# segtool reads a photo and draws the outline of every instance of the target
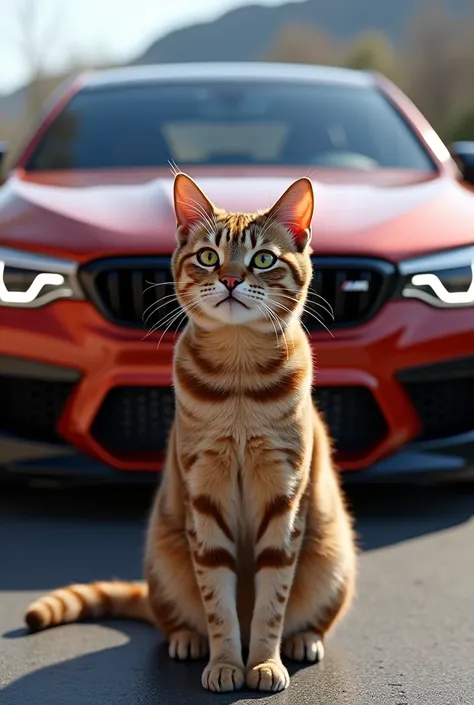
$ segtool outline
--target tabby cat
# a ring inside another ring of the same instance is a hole
[[[294,182],[271,209],[251,214],[227,212],[214,206],[190,177],[180,172],[175,178],[174,193],[178,243],[172,262],[177,297],[189,320],[175,347],[174,362],[176,413],[170,436],[166,465],[149,521],[145,559],[146,583],[101,582],[75,585],[55,591],[30,605],[25,617],[32,631],[86,617],[115,616],[145,619],[156,625],[168,639],[170,656],[179,659],[210,657],[202,675],[202,686],[212,691],[233,691],[246,686],[261,691],[280,691],[289,685],[289,675],[281,659],[281,651],[292,660],[315,662],[323,658],[323,639],[352,602],[356,570],[356,554],[352,522],[344,503],[325,425],[312,404],[311,389],[313,372],[311,350],[300,321],[312,276],[310,238],[314,199],[311,182],[305,177]],[[242,645],[249,648],[246,665]]]

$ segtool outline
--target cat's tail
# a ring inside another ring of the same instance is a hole
[[[106,617],[129,618],[154,623],[148,597],[148,585],[144,582],[107,581],[84,584],[75,584],[55,590],[41,597],[29,605],[25,614],[25,621],[31,631],[38,631],[49,627],[78,621],[88,618],[101,618]]]

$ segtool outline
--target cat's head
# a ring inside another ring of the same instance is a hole
[[[214,206],[190,177],[180,172],[175,178],[174,193],[178,246],[173,256],[172,269],[178,299],[190,318],[200,322],[203,326],[213,328],[219,325],[243,325],[269,327],[287,323],[292,318],[301,315],[312,275],[310,252],[311,222],[314,204],[312,184],[308,178],[297,179],[271,208],[251,214],[231,213]]]

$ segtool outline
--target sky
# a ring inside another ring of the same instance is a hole
[[[52,73],[61,71],[76,61],[91,59],[97,61],[125,61],[140,53],[154,40],[171,30],[197,22],[216,18],[232,8],[249,4],[274,5],[282,4],[283,0],[0,0],[0,94],[9,93],[24,84],[28,79],[30,62],[24,48],[26,37],[33,38],[26,45],[35,48],[46,70]]]

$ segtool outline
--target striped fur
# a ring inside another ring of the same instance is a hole
[[[250,215],[229,213],[215,208],[187,175],[179,174],[174,182],[179,244],[172,261],[178,299],[189,315],[189,323],[175,346],[174,371],[176,414],[169,441],[166,465],[150,518],[146,546],[145,569],[147,584],[102,583],[61,589],[37,601],[28,609],[26,621],[33,630],[86,617],[108,615],[142,618],[154,623],[168,639],[172,658],[202,658],[209,650],[209,662],[202,675],[202,686],[213,691],[237,690],[245,684],[263,692],[286,689],[290,679],[281,659],[281,652],[298,661],[319,661],[323,655],[323,639],[351,604],[356,572],[356,553],[351,519],[346,509],[334,466],[327,431],[311,401],[312,359],[309,342],[299,322],[312,274],[308,245],[313,193],[309,180],[297,180],[271,210]],[[263,249],[274,253],[278,260],[268,271],[253,268],[253,254]],[[196,253],[207,247],[219,254],[216,266],[203,266]],[[224,281],[239,282],[232,294],[246,305],[231,301],[218,305],[229,293]],[[242,644],[250,648],[246,665],[242,658]]]

